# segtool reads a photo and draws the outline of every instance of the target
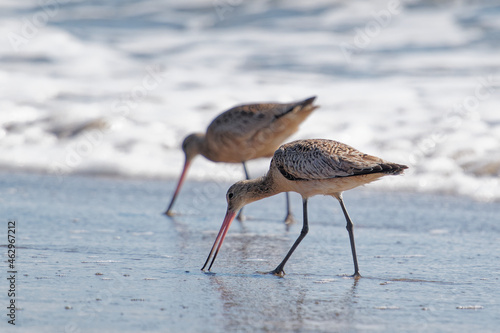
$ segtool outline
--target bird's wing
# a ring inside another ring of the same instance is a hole
[[[214,119],[207,129],[206,138],[225,141],[234,139],[241,140],[249,139],[262,129],[271,127],[272,123],[289,113],[294,111],[298,107],[302,107],[310,104],[314,101],[315,97],[313,97],[302,101],[291,103],[264,103],[240,105],[232,108],[224,112]]]
[[[282,145],[275,153],[273,157],[273,162],[284,177],[290,180],[317,180],[382,172],[389,173],[398,165],[387,162],[377,157],[365,154],[347,145],[336,141],[319,139],[315,140],[300,140]]]

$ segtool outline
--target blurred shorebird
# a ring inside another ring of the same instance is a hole
[[[199,154],[214,162],[242,163],[246,178],[250,179],[245,162],[256,158],[273,156],[274,152],[284,140],[297,131],[299,126],[318,106],[314,106],[313,103],[316,97],[312,97],[302,101],[290,103],[264,103],[240,105],[227,110],[214,119],[208,127],[206,133],[196,133],[188,135],[184,140],[182,146],[185,156],[185,163],[177,186],[165,214],[169,216],[174,215],[172,208],[185,178],[188,169],[193,158]],[[287,214],[285,218],[287,225],[295,221],[291,212],[288,192],[286,194]],[[243,220],[241,210],[238,219]]]
[[[308,225],[307,202],[308,198],[320,194],[333,196],[339,201],[347,222],[346,226],[349,236],[354,265],[354,277],[360,277],[354,241],[353,224],[348,214],[342,198],[342,192],[372,182],[383,176],[401,174],[408,166],[389,162],[377,157],[365,154],[347,145],[336,141],[319,139],[300,140],[282,145],[274,154],[267,174],[261,178],[250,180],[240,181],[231,186],[227,192],[226,199],[228,204],[225,218],[208,257],[202,269],[204,270],[213,254],[213,258],[208,270],[210,270],[231,224],[237,212],[247,204],[279,193],[292,191],[301,194],[303,201],[303,227],[299,236],[283,260],[271,273],[280,276],[285,275],[284,266],[309,229]]]

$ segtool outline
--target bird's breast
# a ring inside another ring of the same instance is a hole
[[[378,173],[344,177],[339,177],[326,179],[290,180],[284,177],[277,169],[273,174],[274,181],[283,193],[291,191],[299,193],[302,196],[306,198],[318,195],[336,195],[339,193],[349,190],[374,181],[385,175],[382,173]]]

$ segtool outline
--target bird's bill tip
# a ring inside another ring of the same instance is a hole
[[[213,254],[213,257],[209,267],[207,268],[209,272],[216,258],[220,248],[225,238],[229,228],[231,224],[236,216],[237,212],[228,209],[225,216],[221,227],[207,259],[204,265],[200,270],[204,270]]]

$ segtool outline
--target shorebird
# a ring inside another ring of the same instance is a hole
[[[214,119],[208,127],[206,133],[196,133],[188,135],[184,140],[182,146],[185,156],[185,163],[179,180],[170,203],[164,214],[170,216],[174,215],[172,209],[192,160],[199,154],[214,162],[242,163],[246,179],[250,179],[245,162],[254,159],[262,157],[272,157],[274,152],[285,139],[297,131],[299,126],[318,106],[314,106],[313,103],[316,97],[312,97],[302,101],[289,103],[261,103],[236,106],[224,112]],[[293,222],[288,193],[286,193],[287,214],[285,220],[287,225]],[[243,218],[240,210],[239,221]]]
[[[209,272],[213,264],[230,226],[237,212],[247,204],[279,193],[292,191],[301,194],[303,201],[303,226],[299,236],[281,263],[270,273],[280,276],[284,276],[284,266],[292,254],[309,230],[308,222],[307,205],[308,198],[320,194],[333,196],[339,201],[347,223],[346,227],[349,235],[352,255],[354,264],[354,277],[360,277],[354,240],[353,225],[343,201],[342,192],[374,181],[385,175],[400,175],[407,166],[386,161],[380,158],[362,153],[350,146],[333,140],[317,139],[293,141],[283,145],[276,150],[270,164],[270,168],[267,174],[261,178],[237,182],[229,188],[226,195],[227,204],[227,211],[220,230],[202,270],[204,270],[212,256],[213,258],[208,268]]]

